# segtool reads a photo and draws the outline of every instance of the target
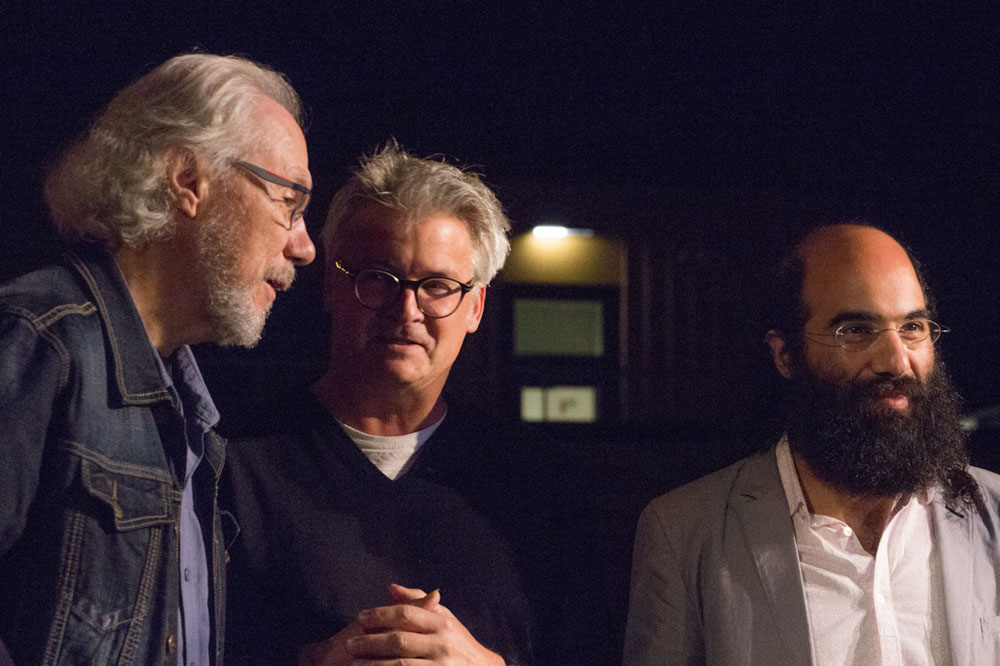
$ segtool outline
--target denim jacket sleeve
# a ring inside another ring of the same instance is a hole
[[[0,557],[7,553],[23,532],[28,512],[37,491],[53,403],[66,381],[67,363],[61,356],[58,341],[47,337],[37,321],[28,313],[4,312],[0,317],[0,450],[0,499]]]

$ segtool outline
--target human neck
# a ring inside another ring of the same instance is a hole
[[[353,381],[345,378],[350,377],[331,366],[311,388],[317,398],[333,416],[343,423],[364,433],[382,436],[392,436],[413,433],[428,427],[440,419],[445,414],[445,402],[439,391],[428,392],[399,387],[394,390],[388,390],[383,387],[374,388],[363,380]]]
[[[195,315],[196,300],[180,292],[185,281],[178,280],[176,266],[184,265],[173,250],[173,244],[170,240],[150,243],[140,248],[123,246],[115,252],[115,257],[124,277],[131,296],[150,340],[161,356],[167,357],[183,344],[192,344],[203,340],[193,323],[200,319]]]
[[[882,535],[890,520],[901,507],[901,495],[882,496],[849,494],[836,489],[816,476],[807,463],[800,455],[792,450],[792,456],[802,491],[810,512],[831,517],[844,522],[852,529],[864,549],[873,556],[876,552]]]

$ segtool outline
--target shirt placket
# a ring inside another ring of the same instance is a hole
[[[895,611],[892,591],[891,570],[889,559],[889,532],[891,528],[891,522],[880,540],[876,553],[875,560],[873,588],[873,601],[875,613],[883,666],[902,666],[902,657],[898,626]]]

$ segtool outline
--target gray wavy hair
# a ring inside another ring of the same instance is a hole
[[[229,162],[260,139],[264,129],[254,125],[253,105],[263,96],[278,102],[302,125],[302,108],[298,95],[283,76],[265,66],[240,57],[197,53],[175,56],[119,92],[97,118],[86,134],[66,151],[47,176],[44,194],[59,234],[68,241],[97,240],[115,248],[122,244],[134,246],[170,236],[174,228],[172,209],[167,194],[166,171],[163,155],[172,147],[189,146],[205,157],[211,174],[218,175],[231,168]]]
[[[328,263],[338,258],[357,223],[359,209],[372,202],[402,212],[400,223],[411,226],[432,215],[452,216],[465,222],[469,227],[473,250],[474,284],[486,286],[503,266],[510,248],[508,236],[510,224],[496,196],[477,174],[438,160],[417,158],[403,150],[394,140],[372,155],[364,157],[350,179],[334,196],[321,235]]]

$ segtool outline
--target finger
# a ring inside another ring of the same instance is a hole
[[[346,650],[346,643],[352,636],[363,635],[363,629],[356,623],[352,623],[333,636],[321,642],[302,645],[298,650],[298,666],[335,666],[347,664],[352,657]]]
[[[356,658],[371,659],[401,659],[405,658],[432,659],[439,655],[440,651],[438,645],[440,638],[419,633],[403,631],[392,631],[386,633],[366,634],[354,637],[347,641],[346,646],[347,652]]]
[[[427,593],[418,588],[410,588],[393,583],[391,583],[388,589],[390,597],[394,603],[405,603],[409,601],[414,601],[426,597]]]
[[[413,603],[406,603],[379,607],[364,610],[359,613],[357,619],[358,624],[367,632],[385,630],[398,630],[422,633],[427,633],[438,630],[445,618],[435,611],[440,607],[435,604],[435,610],[423,608]]]
[[[390,584],[389,589],[389,595],[396,604],[406,603],[427,609],[432,610],[437,606],[440,601],[440,590],[434,590],[428,594],[417,588],[407,588],[403,586],[395,584]]]

